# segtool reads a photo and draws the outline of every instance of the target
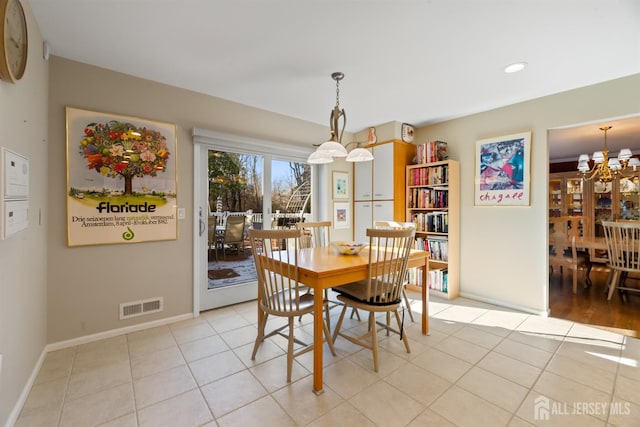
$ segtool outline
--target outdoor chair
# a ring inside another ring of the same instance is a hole
[[[245,215],[230,215],[226,218],[224,231],[218,234],[217,241],[217,248],[222,250],[223,258],[226,261],[226,246],[235,246],[238,251],[244,252],[245,228]],[[216,250],[216,260],[218,259]]]

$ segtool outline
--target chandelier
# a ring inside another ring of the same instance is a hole
[[[340,109],[339,100],[339,83],[344,77],[343,72],[335,72],[330,75],[336,83],[336,104],[330,114],[330,139],[322,144],[308,157],[307,162],[313,164],[332,163],[336,157],[346,157],[346,161],[353,162],[363,162],[373,160],[373,156],[370,151],[363,148],[357,147],[349,152],[347,151],[347,147],[353,144],[360,144],[356,142],[352,142],[343,147],[342,143],[342,137],[346,124],[346,114],[344,109]],[[340,130],[340,122],[342,119],[342,127]]]
[[[582,175],[583,179],[591,180],[597,177],[600,182],[610,182],[615,178],[621,176],[623,171],[630,167],[635,171],[637,166],[640,166],[640,159],[633,157],[630,148],[625,148],[620,151],[617,158],[609,158],[609,152],[607,146],[607,131],[613,127],[611,125],[598,128],[604,132],[604,150],[594,152],[592,157],[593,163],[592,167],[589,166],[589,154],[580,154],[578,161],[578,169]]]

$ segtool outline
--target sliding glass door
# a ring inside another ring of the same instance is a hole
[[[197,202],[200,207],[205,207],[199,215],[201,240],[206,237],[206,247],[201,247],[204,254],[197,255],[201,258],[199,277],[199,311],[206,310],[257,298],[257,281],[248,234],[249,228],[262,228],[291,227],[311,215],[311,169],[309,165],[295,161],[275,159],[270,155],[236,151],[221,150],[210,147],[201,146],[200,157],[206,159],[206,167],[202,167],[202,177],[206,184],[199,193],[204,200]]]

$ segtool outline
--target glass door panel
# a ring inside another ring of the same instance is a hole
[[[271,183],[272,197],[271,199],[273,216],[272,228],[291,228],[296,226],[296,223],[309,219],[311,212],[311,168],[309,164],[279,160],[273,160],[271,163],[271,173],[272,179]]]
[[[620,218],[624,220],[640,220],[640,206],[639,201],[640,197],[639,195],[640,187],[639,183],[640,179],[636,176],[632,177],[620,179],[619,183],[620,187]]]
[[[604,183],[599,181],[593,181],[593,187],[594,191],[593,195],[594,201],[594,235],[597,237],[603,237],[604,233],[602,223],[604,221],[613,221],[612,190],[612,183],[608,182]]]
[[[580,178],[567,178],[567,215],[572,216],[580,216],[584,215],[583,185],[583,180]]]
[[[560,178],[555,179],[549,179],[549,218],[559,217],[563,215],[562,206],[562,184],[563,180]]]
[[[206,297],[200,296],[205,307],[210,308],[255,298],[257,294],[255,269],[248,237],[249,227],[262,227],[263,205],[262,178],[264,158],[256,155],[231,153],[213,150],[208,150],[208,195],[209,215],[207,227],[208,242],[207,249],[207,283],[205,293]]]

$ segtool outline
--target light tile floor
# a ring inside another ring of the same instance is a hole
[[[431,335],[422,336],[419,322],[407,326],[412,351],[408,355],[398,337],[381,335],[380,373],[374,373],[371,353],[339,338],[335,344],[338,356],[333,358],[325,345],[325,392],[318,397],[312,391],[312,352],[295,359],[292,382],[286,383],[286,341],[278,336],[263,343],[254,362],[250,358],[256,330],[256,301],[206,312],[198,318],[48,353],[16,426],[169,426],[173,427],[206,426],[386,426],[525,426],[529,425],[640,426],[640,341],[600,329],[557,319],[534,316],[462,298],[450,301],[433,298],[430,303]],[[311,342],[312,316],[304,316],[296,335]],[[414,313],[419,311],[419,296],[412,293]],[[351,319],[347,327],[363,329],[363,324]]]

